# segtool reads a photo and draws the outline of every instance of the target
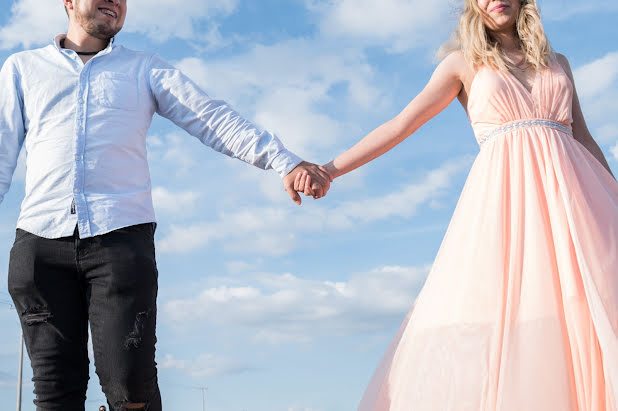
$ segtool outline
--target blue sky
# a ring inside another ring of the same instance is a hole
[[[327,197],[318,201],[308,199],[298,208],[283,191],[279,177],[214,152],[166,120],[155,117],[148,140],[155,206],[159,223],[156,239],[159,279],[157,360],[165,410],[201,410],[201,387],[206,387],[206,409],[213,411],[338,411],[355,409],[372,372],[422,286],[441,241],[478,148],[462,107],[454,103],[394,150],[363,168],[335,181]],[[378,0],[130,0],[127,22],[117,41],[129,48],[154,50],[184,70],[213,97],[224,99],[257,124],[278,134],[289,148],[311,162],[325,163],[383,122],[394,116],[422,89],[436,64],[434,54],[456,24],[458,1]],[[540,0],[546,30],[555,49],[569,57],[588,125],[614,171],[618,176],[618,33],[615,27],[618,7],[614,1]],[[0,330],[0,403],[3,409],[14,406],[20,326],[6,290],[8,258],[23,192],[24,169],[22,160],[0,211]],[[65,31],[67,22],[60,0],[10,0],[11,7],[0,8],[0,63],[13,52],[49,44],[54,35]],[[105,400],[92,369],[86,410],[95,410]],[[26,359],[23,411],[34,411],[30,365]]]

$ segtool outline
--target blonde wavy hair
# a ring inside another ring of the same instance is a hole
[[[476,68],[485,65],[504,71],[516,64],[506,55],[499,42],[492,36],[490,31],[484,23],[482,10],[478,7],[478,0],[464,0],[464,9],[460,16],[458,29],[454,32],[451,40],[442,46],[438,53],[438,57],[442,58],[454,51],[461,50],[467,62]],[[545,34],[536,0],[520,0],[520,9],[516,24],[516,30],[524,56],[524,60],[538,70],[549,65],[550,60],[553,56],[553,51]]]

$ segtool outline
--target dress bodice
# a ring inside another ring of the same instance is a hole
[[[572,121],[572,107],[573,85],[561,66],[556,60],[552,59],[548,67],[536,72],[531,91],[527,89],[513,74],[493,69],[487,66],[481,66],[475,75],[470,87],[468,102],[468,115],[477,140],[495,128],[511,122],[526,120],[542,119],[562,124],[570,129]]]

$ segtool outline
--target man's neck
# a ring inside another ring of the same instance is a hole
[[[105,40],[97,38],[85,32],[81,26],[70,24],[64,43],[64,48],[71,49],[77,52],[90,52],[99,51],[107,47],[109,40]]]

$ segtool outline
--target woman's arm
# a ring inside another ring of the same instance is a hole
[[[324,166],[330,174],[332,178],[336,178],[357,168],[387,152],[412,134],[426,122],[435,116],[451,103],[461,92],[463,85],[461,78],[463,68],[467,66],[461,53],[455,52],[446,57],[438,66],[423,91],[414,98],[396,117],[381,125],[370,133],[351,148],[337,157],[332,161]]]
[[[574,138],[580,142],[608,171],[613,177],[613,174],[605,157],[602,151],[592,136],[587,127],[579,101],[576,89],[575,88],[574,78],[568,60],[564,55],[557,53],[558,61],[573,84],[573,90],[572,113],[573,121],[572,126]]]

